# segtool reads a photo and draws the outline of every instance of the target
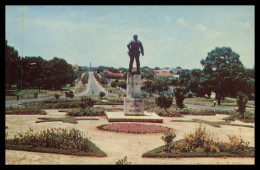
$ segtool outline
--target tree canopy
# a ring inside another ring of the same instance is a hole
[[[208,53],[206,59],[202,59],[201,62],[202,66],[204,67],[203,70],[204,77],[206,78],[208,84],[216,94],[218,99],[218,103],[219,105],[222,97],[231,96],[235,96],[239,89],[245,91],[249,93],[247,88],[243,87],[246,85],[251,86],[247,83],[250,81],[246,75],[245,69],[242,63],[239,58],[241,57],[229,47],[216,47],[215,49]]]

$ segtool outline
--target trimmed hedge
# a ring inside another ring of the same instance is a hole
[[[31,107],[15,106],[8,106],[7,108],[6,106],[5,113],[7,115],[47,115],[47,112],[41,109],[43,108],[39,107]]]
[[[96,107],[88,108],[88,107],[84,109],[80,108],[82,109],[77,108],[70,110],[67,115],[70,116],[105,116],[105,109],[102,107]]]

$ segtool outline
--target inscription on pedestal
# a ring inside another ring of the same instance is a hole
[[[124,100],[124,111],[125,115],[144,115],[144,103],[143,99],[139,98],[131,98],[125,97]]]

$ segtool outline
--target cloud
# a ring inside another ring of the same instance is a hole
[[[206,31],[206,26],[199,24],[197,24],[193,27],[198,31]]]
[[[166,16],[165,17],[168,23],[171,23],[172,22],[170,17]]]
[[[179,19],[178,19],[177,23],[185,27],[186,27],[190,26],[184,21],[184,17],[183,17]]]
[[[216,38],[217,37],[223,36],[223,32],[217,30],[209,29],[205,26],[200,24],[196,24],[194,27],[195,30],[206,33],[208,36]]]
[[[223,36],[223,32],[215,30],[209,30],[208,32],[210,36],[215,37]]]
[[[240,22],[238,23],[242,28],[247,30],[251,28],[251,24],[247,22],[243,23]]]

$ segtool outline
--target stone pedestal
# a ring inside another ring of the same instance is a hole
[[[127,97],[124,98],[124,113],[122,112],[107,112],[105,113],[109,122],[146,122],[159,123],[163,123],[163,118],[159,116],[155,113],[144,113],[144,101],[141,97],[141,74],[135,74],[131,73],[127,75]]]
[[[124,114],[127,115],[132,115],[139,116],[137,115],[143,116],[144,114],[144,102],[142,98],[141,97],[141,74],[128,74],[127,77],[127,97],[124,98]]]

